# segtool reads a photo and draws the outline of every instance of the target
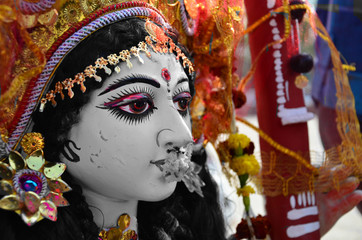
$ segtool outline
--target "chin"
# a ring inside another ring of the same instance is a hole
[[[176,188],[177,182],[170,182],[172,183],[163,184],[163,186],[157,186],[157,188],[153,188],[151,193],[143,199],[143,201],[154,202],[161,201],[167,198],[172,195]]]

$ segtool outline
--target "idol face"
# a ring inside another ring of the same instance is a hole
[[[173,147],[182,147],[192,142],[191,127],[189,108],[191,97],[188,78],[182,67],[173,54],[157,54],[152,52],[152,57],[148,58],[145,54],[140,54],[144,61],[143,65],[135,56],[131,60],[133,67],[129,69],[125,63],[120,64],[120,73],[113,72],[101,88],[92,93],[90,102],[86,104],[80,113],[80,122],[73,126],[68,137],[80,150],[74,150],[81,160],[77,162],[70,162],[66,158],[62,159],[71,175],[77,179],[83,187],[105,197],[117,200],[130,200],[159,201],[172,194],[176,186],[176,182],[167,183],[158,167],[152,163],[166,158],[168,150]]]

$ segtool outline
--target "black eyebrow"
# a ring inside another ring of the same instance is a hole
[[[178,80],[176,84],[176,85],[180,84],[184,82],[189,82],[189,79],[187,78],[182,78]]]
[[[112,84],[108,87],[102,92],[97,96],[99,96],[103,95],[118,88],[129,84],[138,83],[142,83],[149,84],[157,88],[160,88],[160,83],[154,79],[150,77],[143,75],[130,75],[132,76],[127,76],[123,78],[119,79]]]

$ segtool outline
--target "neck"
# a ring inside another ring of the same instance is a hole
[[[115,227],[117,226],[117,221],[120,215],[127,213],[131,218],[131,223],[129,229],[137,231],[137,220],[136,218],[137,214],[137,210],[138,200],[120,200],[107,197],[99,194],[87,188],[83,188],[83,193],[90,208],[93,214],[95,222],[100,229]]]

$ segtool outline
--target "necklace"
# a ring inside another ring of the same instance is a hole
[[[131,221],[131,217],[127,214],[123,214],[118,218],[117,223],[117,227],[113,227],[107,230],[105,229],[101,230],[99,234],[99,240],[137,240],[138,238],[136,231],[130,229],[126,230],[130,225]]]

